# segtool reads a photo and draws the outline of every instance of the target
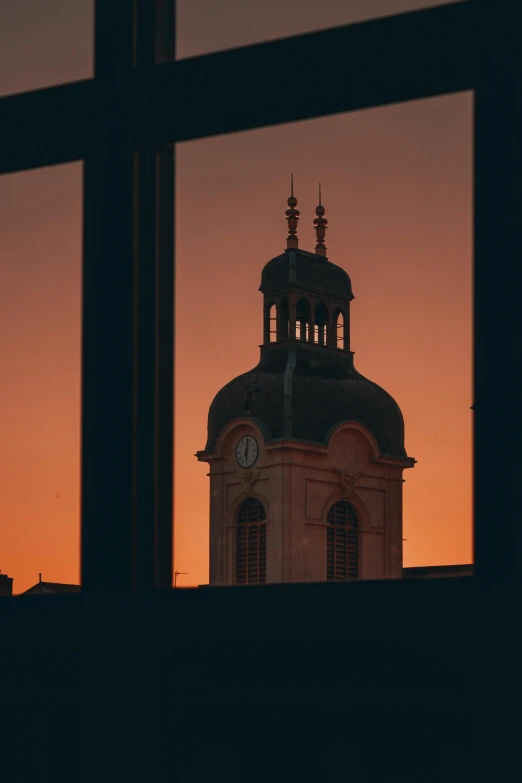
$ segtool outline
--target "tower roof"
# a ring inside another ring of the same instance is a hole
[[[260,290],[264,293],[289,285],[344,297],[350,300],[354,298],[350,278],[344,269],[332,263],[325,257],[299,249],[288,249],[272,259],[263,267]]]
[[[207,450],[213,451],[219,434],[231,420],[245,416],[245,401],[247,388],[253,391],[248,414],[262,425],[266,441],[287,437],[319,443],[327,443],[332,428],[344,421],[356,421],[364,425],[373,435],[382,454],[405,458],[403,417],[395,400],[382,388],[363,376],[353,367],[353,354],[298,341],[287,341],[262,347],[261,362],[256,367],[232,380],[218,392],[209,410]]]

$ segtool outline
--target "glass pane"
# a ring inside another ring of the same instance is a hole
[[[472,477],[472,323],[471,318],[472,210],[472,95],[467,93],[180,144],[177,151],[176,558],[180,586],[208,583],[210,485],[208,463],[196,461],[194,453],[205,448],[209,407],[220,388],[257,365],[261,342],[271,351],[269,305],[259,290],[263,265],[286,250],[287,225],[285,218],[292,171],[299,212],[299,247],[317,256],[314,224],[320,181],[327,220],[326,241],[328,260],[349,273],[355,297],[350,306],[351,342],[356,370],[387,391],[397,402],[404,417],[406,454],[418,461],[412,469],[404,469],[403,511],[404,567],[472,563],[471,483]],[[226,532],[233,524],[260,525],[257,521],[234,516],[234,503],[247,494],[249,462],[254,458],[253,443],[244,441],[230,459],[212,468],[225,471],[224,478],[213,485],[212,514],[228,514],[222,536],[230,538],[224,558],[258,567],[261,555],[269,582],[273,515],[282,511],[270,501],[270,482],[290,481],[288,473],[268,474],[261,456],[251,469],[252,493],[266,503],[266,552],[251,548],[246,530],[240,530],[235,539]],[[351,541],[337,518],[328,545],[321,524],[328,524],[320,482],[329,481],[328,497],[347,498],[350,488],[337,473],[334,453],[317,465],[331,472],[298,477],[287,485],[288,514],[310,523],[304,548],[324,547],[319,557],[332,559],[329,568],[358,569],[350,545],[339,553],[338,541]],[[238,415],[232,390],[223,392],[220,416],[271,417],[271,407],[282,420],[283,387],[276,378],[269,411],[256,409],[259,382],[250,376],[238,382],[242,408]],[[360,477],[355,491],[371,520],[380,514],[385,526],[397,512],[392,486],[384,475],[377,479]],[[314,421],[331,405],[329,393],[318,398],[308,396],[300,417]],[[335,331],[345,328],[339,319],[330,330],[333,347],[314,345],[313,350],[335,352],[345,348]],[[279,340],[286,339],[290,315],[281,307]],[[319,341],[319,328],[303,331],[302,339]],[[375,562],[362,576],[380,573]],[[352,419],[350,405],[338,415]],[[309,459],[303,450],[296,461]]]
[[[93,73],[93,0],[45,0],[18,0],[2,4],[0,12],[0,96],[92,77]]]
[[[400,13],[446,4],[453,0],[323,0],[319,2],[304,3],[300,0],[288,0],[282,5],[280,0],[222,0],[218,3],[213,0],[177,0],[177,57],[183,58],[314,31]]]
[[[13,589],[16,595],[37,584],[41,572],[43,581],[79,585],[80,481],[80,384],[82,167],[81,163],[5,176],[0,179],[0,332],[2,336],[0,355],[0,491],[0,569],[14,580]]]

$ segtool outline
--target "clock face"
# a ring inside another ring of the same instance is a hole
[[[239,465],[244,468],[249,468],[256,462],[258,455],[258,445],[256,439],[250,435],[246,435],[239,440],[236,450],[236,458]]]

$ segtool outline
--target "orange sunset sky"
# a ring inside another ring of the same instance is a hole
[[[285,249],[285,212],[291,170],[301,213],[300,247],[313,251],[317,183],[321,181],[326,212],[328,257],[351,275],[355,297],[351,309],[355,368],[393,394],[405,418],[406,450],[419,464],[404,473],[404,566],[471,562],[472,290],[472,94],[467,93],[181,144],[177,146],[175,548],[175,568],[188,574],[179,578],[180,586],[208,583],[208,467],[193,456],[205,446],[207,411],[214,395],[229,379],[257,364],[262,336],[262,297],[258,290],[262,265]],[[14,578],[14,592],[21,592],[39,580],[79,583],[81,239],[82,163],[0,177],[0,569]],[[289,1],[256,3],[252,0],[186,0],[178,3],[178,57],[443,3],[372,0]],[[19,0],[0,11],[0,94],[7,94],[92,75],[92,2]]]

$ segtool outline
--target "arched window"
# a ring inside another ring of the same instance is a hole
[[[277,309],[275,304],[271,304],[269,311],[269,342],[275,342],[277,339]]]
[[[317,306],[315,311],[314,332],[314,342],[322,345],[326,345],[326,334],[328,319],[328,310],[324,303],[320,302]]]
[[[358,557],[359,526],[357,516],[353,507],[347,501],[338,501],[330,508],[327,519],[328,524],[327,533],[327,581],[343,581],[353,578],[357,578],[359,574]]]
[[[263,505],[257,498],[249,497],[242,502],[237,514],[236,525],[236,580],[237,584],[256,583],[266,583],[266,513]]]
[[[339,349],[344,350],[344,318],[343,314],[340,310],[336,315],[335,319],[336,333],[336,347]]]
[[[308,337],[311,310],[309,302],[305,299],[300,299],[297,304],[296,313],[296,337],[300,340],[306,341]]]

